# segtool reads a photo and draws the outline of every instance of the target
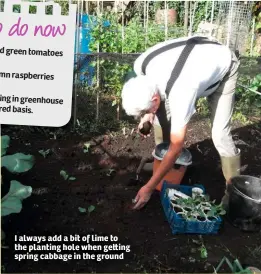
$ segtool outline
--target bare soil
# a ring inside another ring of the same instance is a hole
[[[131,128],[126,130],[126,136],[121,132],[92,137],[72,134],[56,139],[47,138],[44,134],[15,129],[11,127],[4,127],[1,135],[8,134],[11,138],[11,145],[8,153],[24,152],[35,155],[36,163],[32,170],[22,175],[16,176],[2,170],[3,181],[2,196],[8,191],[10,180],[15,179],[26,185],[33,186],[33,195],[24,201],[21,213],[4,217],[2,226],[6,234],[5,244],[9,249],[2,249],[2,270],[7,273],[30,273],[115,272],[155,272],[211,273],[225,255],[231,260],[238,258],[244,266],[251,265],[261,268],[261,254],[260,250],[261,237],[260,233],[245,233],[234,227],[225,220],[219,234],[214,236],[203,236],[201,240],[197,235],[173,235],[167,222],[159,198],[159,193],[155,192],[145,208],[135,212],[130,209],[130,203],[141,186],[149,179],[149,174],[142,174],[142,181],[138,183],[133,179],[142,156],[151,154],[154,147],[153,136],[147,139],[137,138],[135,133],[131,134]],[[86,235],[90,233],[100,235],[114,235],[118,237],[119,243],[131,245],[131,252],[126,254],[124,260],[106,260],[99,262],[88,260],[71,260],[67,262],[56,260],[41,260],[37,262],[26,260],[19,262],[14,260],[14,235]],[[196,119],[190,125],[186,145],[193,155],[193,164],[188,170],[182,184],[190,185],[199,183],[204,185],[211,198],[220,201],[224,191],[225,183],[221,170],[219,158],[211,140],[208,120]],[[233,136],[242,153],[243,173],[259,177],[261,173],[261,123],[257,121],[255,125],[245,126],[234,124]],[[70,175],[76,177],[76,181],[65,181],[60,175],[60,170],[64,170]],[[199,241],[203,242],[208,252],[207,258],[201,259]],[[80,212],[77,208],[82,207],[87,209],[90,205],[95,205],[95,210],[89,214]],[[51,153],[45,158],[37,151],[51,149]],[[86,141],[91,144],[89,152],[84,153],[83,145]]]

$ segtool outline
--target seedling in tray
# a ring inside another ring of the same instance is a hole
[[[213,221],[218,219],[220,215],[225,215],[226,213],[221,204],[216,206],[215,200],[211,201],[210,200],[208,195],[204,195],[199,193],[195,193],[192,197],[186,195],[176,190],[168,189],[168,195],[170,199],[171,204],[176,214],[180,215],[187,221]]]

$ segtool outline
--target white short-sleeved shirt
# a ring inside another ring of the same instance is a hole
[[[207,88],[219,81],[225,76],[229,69],[231,64],[231,51],[226,45],[205,44],[194,46],[185,64],[180,75],[170,91],[169,98],[169,103],[171,118],[171,133],[177,132],[188,123],[193,114],[196,112],[195,106],[197,98],[206,97],[215,91],[217,87],[212,88],[206,92]],[[148,81],[155,83],[160,93],[163,100],[165,99],[165,90],[172,71],[185,45],[184,45],[171,49],[160,54],[153,58],[146,67],[146,77],[148,77]],[[144,59],[152,52],[162,47],[175,41],[184,41],[188,39],[187,37],[185,38],[173,39],[158,44],[150,48],[136,59],[134,66],[134,70],[137,75],[143,75],[141,67]]]

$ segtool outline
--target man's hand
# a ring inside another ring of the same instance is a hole
[[[146,114],[142,117],[138,126],[138,128],[139,130],[143,128],[143,124],[146,122],[150,122],[152,125],[155,117],[155,114],[151,113],[147,113],[149,114]],[[145,136],[145,138],[150,136],[151,135],[144,136],[146,135],[142,135],[144,138]]]
[[[152,192],[153,194],[153,189],[152,189],[146,185],[144,185],[139,191],[134,200],[135,206],[132,208],[135,210],[141,209],[150,199]]]

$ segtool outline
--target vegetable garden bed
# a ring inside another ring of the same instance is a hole
[[[151,154],[153,147],[153,136],[145,140],[135,138],[131,128],[125,130],[125,135],[121,131],[116,134],[90,137],[70,135],[70,140],[65,136],[55,139],[48,138],[42,134],[19,130],[9,127],[3,127],[2,135],[8,134],[11,139],[8,154],[13,154],[19,152],[34,155],[35,163],[32,169],[23,174],[11,174],[3,170],[2,198],[8,191],[13,179],[33,188],[32,195],[23,201],[22,212],[4,217],[2,226],[6,234],[5,244],[9,249],[2,249],[2,268],[5,273],[30,272],[44,273],[67,272],[164,272],[213,272],[213,267],[217,266],[224,256],[231,258],[237,257],[243,265],[248,264],[260,268],[260,259],[251,253],[260,246],[261,238],[260,234],[243,233],[226,222],[218,235],[198,237],[193,235],[173,235],[165,217],[159,195],[155,193],[146,207],[138,212],[130,211],[129,206],[140,186],[132,180],[141,157],[146,153]],[[126,255],[124,260],[106,260],[99,262],[84,260],[63,262],[56,260],[44,260],[36,262],[30,260],[19,262],[13,260],[14,235],[63,235],[76,234],[85,235],[90,233],[113,235],[119,237],[119,243],[131,245],[131,252]],[[210,134],[208,120],[195,120],[190,126],[186,145],[192,153],[194,165],[189,168],[183,180],[185,184],[202,184],[211,198],[220,201],[224,190],[224,181],[216,152],[212,142],[209,138]],[[233,137],[243,153],[242,164],[245,169],[244,173],[256,176],[261,176],[261,128],[260,122],[250,126],[234,125]],[[144,182],[149,176],[142,174]]]

